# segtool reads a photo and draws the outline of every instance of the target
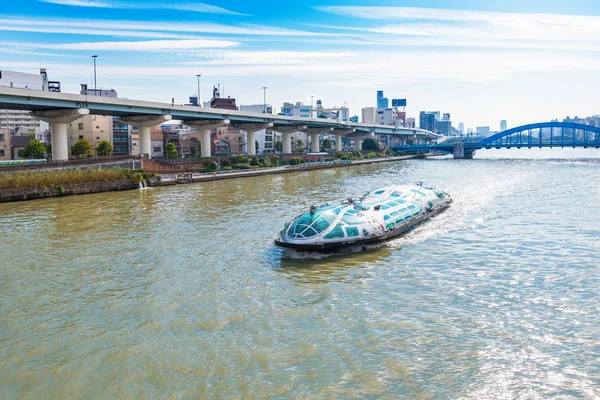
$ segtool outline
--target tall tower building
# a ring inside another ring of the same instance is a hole
[[[389,108],[389,102],[388,98],[384,97],[384,92],[382,91],[377,91],[377,107],[378,109],[382,109]]]
[[[464,133],[464,123],[462,122],[460,122],[458,126],[458,129],[461,134]]]
[[[500,123],[500,130],[501,132],[507,130],[507,121],[505,120],[501,120]]]

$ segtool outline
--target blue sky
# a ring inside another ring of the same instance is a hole
[[[388,97],[408,98],[408,116],[418,116],[419,110],[438,110],[451,113],[455,125],[462,121],[468,128],[486,124],[497,130],[500,119],[507,119],[510,126],[578,115],[600,114],[600,2],[594,0],[552,1],[445,1],[380,1],[376,3],[350,0],[321,2],[301,0],[290,2],[275,1],[107,0],[26,0],[4,3],[0,15],[0,68],[37,73],[40,65],[47,68],[51,79],[62,81],[63,91],[76,92],[80,83],[90,83],[92,75],[92,54],[98,54],[98,86],[115,88],[121,97],[183,103],[196,91],[196,74],[201,74],[201,96],[207,101],[212,87],[218,83],[225,87],[225,95],[238,98],[238,104],[262,103],[262,86],[267,86],[267,102],[279,107],[283,101],[310,101],[310,95],[322,100],[325,107],[347,104],[356,115],[363,106],[375,106],[375,90],[384,90]]]

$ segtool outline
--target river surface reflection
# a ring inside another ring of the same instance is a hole
[[[0,397],[8,399],[121,398],[421,398],[600,398],[600,277],[599,153],[594,150],[557,149],[540,151],[482,150],[475,160],[420,160],[124,192],[0,204]],[[277,248],[271,242],[284,223],[313,204],[359,194],[379,186],[422,180],[450,192],[456,200],[450,210],[406,236],[370,250],[330,256],[304,255]]]

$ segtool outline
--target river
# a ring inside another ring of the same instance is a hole
[[[303,398],[531,399],[600,398],[600,159],[600,149],[515,150],[480,151],[474,160],[428,159],[140,190],[0,204],[0,399],[94,399]],[[308,257],[274,247],[272,241],[285,222],[315,203],[356,195],[386,184],[424,181],[449,192],[455,200],[451,209],[407,236],[366,252]]]

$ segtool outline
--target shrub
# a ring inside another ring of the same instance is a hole
[[[225,159],[221,161],[220,162],[221,168],[223,169],[225,167],[231,167],[232,164],[230,160],[229,159]]]
[[[367,160],[368,159],[376,158],[377,157],[377,153],[373,152],[369,152],[366,156]]]
[[[213,160],[209,159],[203,159],[201,163],[203,167],[204,170],[211,171],[216,169],[217,167],[217,165]]]
[[[362,150],[371,151],[379,151],[379,143],[376,139],[372,138],[368,138],[363,141],[362,146]]]
[[[250,165],[246,163],[247,164],[238,164],[234,165],[234,169],[241,170],[245,170],[250,169]]]
[[[110,142],[103,140],[98,145],[96,150],[98,156],[102,156],[107,157],[111,155],[112,155],[114,149],[112,144]]]
[[[72,154],[78,158],[81,158],[90,157],[93,155],[93,151],[92,146],[88,140],[84,138],[77,140],[74,144],[72,150]]]
[[[350,157],[347,155],[342,156],[340,159],[346,161],[350,160]]]
[[[258,166],[259,163],[257,158],[255,157],[253,157],[250,161],[250,163],[249,161],[250,166]]]
[[[58,185],[56,189],[58,195],[60,196],[64,196],[65,194],[65,190],[63,186],[62,185]]]
[[[45,158],[46,151],[46,147],[43,143],[39,141],[34,139],[29,142],[25,147],[21,153],[23,158],[30,159],[41,159]]]
[[[257,169],[262,168],[258,165],[252,166],[251,164],[250,169]]]
[[[165,149],[165,158],[170,159],[174,159],[179,158],[179,155],[177,150],[175,146],[172,142],[170,142],[166,144]]]
[[[278,166],[279,162],[279,158],[278,156],[273,154],[268,157],[269,161],[269,164],[272,166]]]
[[[233,168],[230,166],[223,166],[221,169],[221,170],[226,171],[231,171]]]
[[[336,159],[340,159],[345,156],[345,153],[340,151],[335,151],[334,154],[333,154]]]
[[[294,157],[289,160],[289,164],[292,165],[299,165],[300,163],[300,159],[298,157]]]

